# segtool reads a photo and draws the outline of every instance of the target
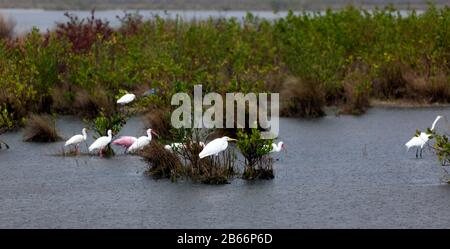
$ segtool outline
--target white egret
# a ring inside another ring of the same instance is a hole
[[[424,132],[420,132],[419,136],[415,136],[406,143],[405,145],[405,147],[406,145],[408,152],[411,147],[416,147],[416,158],[418,158],[419,156],[419,149],[420,147],[420,158],[422,158],[422,153],[424,145],[428,142],[431,135]],[[432,131],[434,130],[436,123],[444,116],[437,116],[432,125],[431,130]]]
[[[82,130],[82,134],[75,135],[70,138],[70,139],[65,142],[65,146],[68,147],[66,146],[74,145],[76,149],[77,153],[78,151],[78,147],[81,142],[86,141],[87,137],[86,128],[83,128]]]
[[[150,143],[152,139],[152,134],[153,134],[157,136],[159,135],[152,130],[153,129],[148,129],[147,132],[147,136],[142,136],[137,139],[128,149],[127,152],[132,153],[143,148],[149,144],[151,144]]]
[[[135,95],[131,93],[127,93],[117,100],[117,104],[124,105],[130,103],[135,100],[136,96]]]
[[[103,151],[107,145],[111,142],[112,138],[112,131],[110,130],[107,131],[108,136],[104,136],[97,139],[89,148],[89,152],[91,152],[95,150],[98,150],[100,154],[101,157],[103,152]]]
[[[225,136],[224,137],[215,139],[208,143],[199,154],[200,159],[213,155],[218,156],[219,153],[227,149],[228,145],[228,141],[236,141],[238,140],[234,139]]]

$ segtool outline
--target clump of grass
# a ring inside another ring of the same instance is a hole
[[[302,80],[298,78],[292,77],[288,77],[285,81],[280,92],[280,99],[284,100],[281,107],[281,115],[285,116],[314,117],[319,117],[324,115],[323,107],[325,106],[325,100],[324,93],[321,88],[321,86],[318,82],[312,81]]]
[[[15,21],[11,19],[7,19],[2,15],[0,15],[0,39],[8,39],[12,37],[16,23]]]
[[[219,156],[212,156],[199,160],[197,165],[192,164],[191,163],[189,167],[193,170],[187,172],[197,172],[197,174],[192,174],[191,178],[204,184],[215,185],[228,184],[230,179],[236,174],[235,165],[236,156],[233,150],[230,148],[225,151],[219,154]]]
[[[38,115],[34,114],[29,117],[26,124],[24,135],[24,141],[29,142],[54,142],[62,139],[56,130],[56,126],[55,119],[48,115]]]
[[[147,174],[157,179],[170,179],[175,182],[179,176],[183,173],[182,163],[177,155],[171,151],[165,149],[163,145],[158,142],[153,140],[150,145],[145,148],[141,155],[150,165],[149,169],[147,170]]]
[[[236,157],[234,150],[230,148],[223,152],[217,157],[208,157],[200,160],[199,155],[203,148],[200,142],[199,133],[193,134],[190,128],[182,131],[188,131],[189,135],[183,132],[178,142],[183,145],[175,147],[170,150],[166,149],[163,145],[153,140],[151,144],[141,155],[150,165],[148,170],[148,174],[158,179],[163,178],[170,179],[175,182],[178,178],[188,179],[194,182],[213,185],[225,184],[229,183],[229,179],[236,175],[235,165]]]

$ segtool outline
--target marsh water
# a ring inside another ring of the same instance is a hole
[[[45,32],[46,30],[54,28],[55,24],[61,22],[66,22],[68,19],[63,15],[67,12],[74,14],[81,18],[90,17],[91,13],[90,11],[76,11],[29,9],[0,9],[0,14],[4,15],[15,20],[17,25],[15,31],[19,34],[30,31],[34,26]],[[241,20],[247,15],[248,11],[238,11],[232,10],[226,11],[188,10],[140,10],[137,12],[147,19],[157,15],[163,18],[180,18],[186,21],[193,20],[203,20],[211,17],[216,18],[236,18],[237,20]],[[124,17],[124,10],[100,10],[95,12],[96,17],[109,21],[112,26],[117,26],[121,23],[117,17],[118,16]],[[289,13],[286,11],[281,11],[277,12],[269,11],[249,11],[255,16],[269,20],[273,20],[279,18],[284,17]],[[401,10],[398,12],[402,15],[407,15],[411,12],[408,10]],[[136,13],[136,10],[127,10],[127,13]],[[303,12],[295,11],[294,14],[299,14]],[[312,14],[312,11],[308,11],[304,13]],[[418,10],[417,13],[421,13],[424,11]]]
[[[9,143],[12,149],[0,151],[0,228],[387,228],[448,228],[450,224],[450,186],[442,181],[444,174],[436,157],[427,149],[422,160],[415,159],[414,151],[407,153],[404,144],[413,135],[416,128],[423,129],[430,126],[436,115],[450,113],[450,108],[405,109],[387,108],[373,108],[367,114],[360,116],[329,116],[316,120],[293,119],[281,119],[281,133],[279,139],[287,144],[287,153],[276,154],[276,178],[270,181],[247,182],[241,179],[234,179],[228,185],[214,186],[184,182],[172,183],[167,180],[155,180],[143,174],[147,166],[139,157],[122,155],[118,149],[118,156],[106,160],[95,156],[59,157],[51,155],[61,150],[63,142],[49,144],[23,143],[21,132],[1,134],[1,139]],[[84,124],[74,117],[61,117],[57,123],[57,128],[66,138],[80,131]],[[145,128],[139,118],[132,118],[120,134],[133,135],[143,134]],[[442,132],[447,126],[443,121],[437,125]]]

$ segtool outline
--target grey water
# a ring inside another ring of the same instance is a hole
[[[30,31],[34,27],[38,28],[40,31],[44,32],[55,27],[56,23],[65,22],[69,19],[63,15],[68,12],[82,18],[90,17],[91,11],[55,10],[27,9],[0,9],[0,14],[4,15],[8,18],[11,18],[16,21],[15,33],[20,34]],[[142,10],[127,10],[127,13],[133,13],[137,12],[142,15],[145,19],[151,18],[157,15],[158,16],[164,18],[175,18],[177,17],[187,21],[195,19],[198,20],[202,20],[210,18],[234,18],[241,20],[247,15],[248,11],[240,11],[230,10],[226,11],[212,10]],[[100,10],[95,12],[96,17],[109,21],[113,27],[120,25],[120,22],[117,16],[124,16],[124,10]],[[272,12],[274,11],[249,11],[255,16],[269,20],[273,20],[287,16],[288,11]],[[408,10],[400,10],[399,15],[407,15],[412,12]],[[306,11],[305,14],[324,13],[324,11],[318,12]],[[303,13],[299,11],[293,11],[297,15]],[[416,12],[419,14],[423,12],[421,9]]]
[[[424,129],[430,126],[436,115],[449,115],[449,107],[413,109],[374,108],[362,116],[331,116],[310,120],[281,118],[279,141],[284,141],[288,152],[276,154],[275,179],[268,181],[247,182],[241,179],[232,179],[231,184],[216,186],[197,184],[185,181],[174,183],[167,180],[155,180],[143,174],[148,166],[139,157],[124,155],[118,149],[116,158],[104,159],[95,156],[61,157],[51,155],[61,150],[64,141],[49,144],[27,143],[22,142],[22,131],[2,134],[0,138],[11,145],[11,150],[0,150],[0,228],[448,228],[450,224],[450,185],[443,182],[444,173],[436,157],[428,150],[424,150],[424,159],[415,159],[415,151],[406,152],[404,143],[412,137],[416,129]],[[79,133],[84,124],[76,118],[62,116],[57,123],[57,128],[66,137]],[[144,135],[145,125],[138,117],[128,122],[121,135]],[[448,126],[444,121],[437,124],[440,132],[447,132]]]

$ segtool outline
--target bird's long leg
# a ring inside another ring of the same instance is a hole
[[[420,158],[422,158],[422,154],[423,148],[421,148],[420,151]]]
[[[418,158],[418,152],[419,148],[417,148],[416,151],[416,158]]]

